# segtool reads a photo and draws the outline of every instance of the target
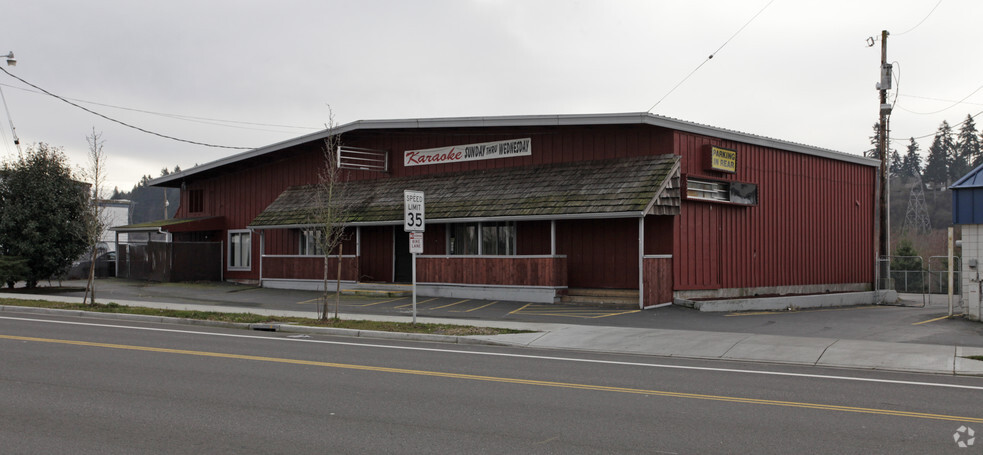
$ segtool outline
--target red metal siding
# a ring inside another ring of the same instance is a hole
[[[646,216],[645,221],[645,237],[644,242],[645,254],[673,254],[673,226],[676,216],[662,215],[657,216]]]
[[[568,259],[569,286],[577,288],[603,288],[638,289],[638,219],[604,219],[596,220],[557,221],[557,254],[566,255]]]
[[[446,230],[446,224],[427,224],[424,236],[424,254],[429,255],[439,255],[446,254],[447,243]],[[397,226],[396,229],[402,229],[401,227]]]
[[[642,125],[601,125],[593,126],[419,129],[351,132],[342,137],[343,144],[390,151],[391,172],[387,174],[362,171],[350,172],[351,179],[371,179],[668,153],[682,155],[682,171],[685,175],[758,183],[760,204],[754,208],[684,201],[680,216],[646,218],[646,254],[673,254],[676,289],[738,288],[803,284],[873,282],[873,196],[876,172],[870,167]],[[222,172],[188,182],[187,189],[205,189],[204,215],[224,215],[227,229],[242,229],[287,187],[315,182],[322,158],[320,141],[280,151],[267,156],[226,166]],[[637,220],[558,221],[557,253],[569,255],[569,285],[581,287],[638,288]],[[406,150],[519,138],[532,137],[532,156],[437,165],[402,167],[402,152]],[[363,228],[361,270],[364,280],[391,281],[393,265],[392,227]],[[520,254],[547,254],[549,246],[548,222],[519,223],[517,244]],[[738,169],[735,175],[704,171],[702,145],[711,143],[738,151]],[[266,253],[290,254],[297,249],[297,234],[288,230],[267,230]],[[252,271],[225,273],[228,279],[258,279],[259,236],[253,238]],[[428,229],[425,248],[426,254],[444,254],[446,234]],[[177,216],[189,216],[182,204]]]
[[[518,255],[543,255],[550,254],[551,236],[551,223],[548,221],[536,221],[532,222],[519,222],[516,226],[516,249]]]
[[[374,227],[361,227],[361,234],[360,281],[392,282],[393,276],[393,226],[376,226]]]
[[[682,156],[682,172],[684,176],[756,183],[759,188],[759,206],[745,207],[685,200],[675,225],[674,271],[677,290],[696,289],[737,288],[836,283],[868,283],[873,281],[873,200],[876,178],[876,168],[814,156],[731,142],[685,133],[677,132],[675,152]],[[711,144],[738,150],[737,174],[726,174],[703,170],[703,144]]]

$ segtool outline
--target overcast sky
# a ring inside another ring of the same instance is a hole
[[[857,154],[869,148],[873,124],[877,121],[880,44],[868,48],[866,39],[888,29],[888,60],[900,63],[897,106],[891,119],[893,146],[904,152],[908,137],[931,135],[944,119],[954,125],[983,110],[983,90],[966,98],[983,85],[983,60],[978,29],[983,21],[983,2],[976,0],[872,0],[570,1],[414,1],[90,1],[3,0],[0,54],[13,50],[19,63],[6,69],[29,82],[107,116],[164,135],[218,145],[255,148],[315,131],[328,123],[329,104],[339,124],[365,119],[547,114],[580,114],[647,111],[724,43],[725,47],[651,111],[655,114]],[[85,165],[88,133],[102,132],[109,163],[109,185],[128,191],[145,173],[157,177],[161,168],[186,168],[225,157],[239,151],[186,144],[129,129],[32,90],[1,72],[0,83],[22,147],[39,141],[63,148],[75,166]],[[15,155],[6,112],[0,112],[0,155]],[[734,38],[730,38],[764,7],[764,11]],[[919,141],[924,152],[931,143],[931,136]]]

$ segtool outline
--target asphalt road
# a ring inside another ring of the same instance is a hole
[[[578,453],[980,453],[983,437],[969,451],[960,449],[954,436],[967,445],[969,428],[983,431],[983,380],[975,378],[595,354],[322,337],[288,338],[282,334],[168,325],[104,322],[82,318],[37,317],[7,313],[0,319],[0,449],[8,453]]]
[[[768,335],[818,337],[844,339],[983,347],[983,324],[958,318],[945,320],[948,308],[944,296],[935,296],[924,309],[919,298],[904,301],[906,306],[868,306],[783,312],[707,313],[676,306],[640,311],[502,301],[422,297],[418,299],[418,315],[424,317],[554,323],[626,327],[749,333]],[[314,316],[320,292],[271,289],[225,283],[156,283],[111,279],[97,281],[98,296],[102,301],[125,300],[204,304],[219,307],[228,306],[298,311],[309,311]],[[411,311],[411,298],[359,297],[344,296],[341,303],[341,313],[368,314],[409,315]],[[81,292],[63,294],[82,296]],[[85,282],[65,282],[81,285]]]

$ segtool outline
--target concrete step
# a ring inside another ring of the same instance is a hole
[[[570,289],[567,294],[561,298],[561,302],[565,304],[618,309],[637,309],[639,304],[639,295],[637,290],[607,289]]]
[[[364,289],[342,289],[342,295],[363,296],[392,298],[412,296],[412,290],[386,290]]]
[[[566,295],[577,296],[610,297],[632,297],[637,299],[638,295],[638,290],[634,289],[602,289],[580,288],[569,288]]]

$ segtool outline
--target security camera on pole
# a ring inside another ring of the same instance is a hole
[[[416,305],[417,301],[416,280],[416,255],[423,252],[423,235],[425,228],[425,199],[423,191],[404,190],[404,231],[409,233],[409,249],[412,256],[412,294],[413,324],[416,324]]]

